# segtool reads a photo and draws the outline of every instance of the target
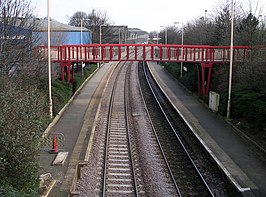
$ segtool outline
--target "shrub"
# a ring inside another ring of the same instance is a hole
[[[188,71],[184,73],[182,78],[180,78],[180,64],[172,62],[168,63],[166,63],[164,68],[175,78],[179,80],[183,85],[191,91],[193,92],[197,92],[198,91],[198,87],[197,82],[198,84],[197,77],[198,79],[197,70],[197,65],[193,64],[191,64],[187,63],[186,66],[188,70]]]
[[[80,73],[76,73],[74,77],[75,81],[74,79],[73,88],[73,93],[80,87],[87,77],[88,77],[96,70],[97,66],[96,64],[89,64],[91,65],[87,65],[84,69],[84,75],[83,75]]]
[[[90,64],[90,65],[85,67],[84,70],[84,75],[81,75],[81,73],[75,73],[74,80],[73,84],[62,81],[59,79],[53,80],[52,85],[52,90],[53,108],[53,113],[55,114],[59,113],[59,112],[69,100],[75,91],[77,90],[87,77],[91,75],[97,67],[98,66],[94,64]]]
[[[252,127],[260,129],[262,129],[266,128],[266,92],[261,91],[255,88],[241,88],[243,89],[236,90],[232,92],[232,116],[237,118],[244,119],[248,123],[252,123]]]
[[[58,79],[52,81],[52,90],[53,108],[53,114],[57,114],[61,110],[71,97],[72,93],[72,89],[71,84],[69,84],[66,82],[62,81]]]
[[[25,88],[12,88],[7,91],[0,94],[0,106],[1,110],[0,119],[0,175],[1,185],[5,184],[21,192],[32,193],[28,191],[37,191],[38,187],[38,161],[40,136],[44,129],[47,122],[46,109],[46,97],[41,94],[39,90],[33,87],[29,87]],[[0,192],[4,192],[1,186]]]
[[[198,82],[197,65],[193,64],[190,64],[186,65],[186,66],[188,70],[188,71],[184,73],[182,78],[180,80],[181,83],[187,87],[190,91],[194,92],[198,92]]]
[[[97,68],[97,65],[95,64],[90,64],[84,68],[84,74],[85,78],[86,78],[92,74]]]
[[[172,76],[177,79],[180,77],[180,64],[175,63],[171,62],[164,65],[166,66],[164,68],[170,73],[171,73]]]
[[[36,196],[36,197],[38,196],[37,191],[30,190],[26,191],[19,191],[15,188],[11,186],[9,186],[4,183],[0,181],[0,196],[3,197],[32,197]]]

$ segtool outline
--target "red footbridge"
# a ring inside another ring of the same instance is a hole
[[[60,64],[62,80],[65,80],[65,74],[67,82],[73,82],[74,78],[74,64],[78,63],[95,62],[124,61],[145,61],[168,62],[186,62],[197,63],[201,66],[198,72],[198,81],[199,93],[206,95],[209,91],[211,75],[211,70],[214,63],[219,64],[228,63],[230,60],[230,46],[219,46],[197,45],[174,45],[166,44],[168,45],[160,44],[91,44],[87,45],[71,45],[51,46],[51,58],[52,62],[56,62]],[[249,61],[251,48],[247,46],[234,46],[233,51],[233,59],[234,63],[238,62]],[[45,57],[47,57],[47,46],[39,46],[39,52]]]

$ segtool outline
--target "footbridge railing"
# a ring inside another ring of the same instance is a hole
[[[211,78],[211,71],[214,63],[226,63],[230,61],[230,46],[219,46],[197,45],[174,45],[152,44],[91,44],[89,45],[69,45],[55,46],[51,47],[51,61],[60,63],[61,75],[63,81],[66,77],[67,82],[74,82],[74,65],[78,63],[95,62],[120,61],[145,61],[168,62],[188,62],[199,63],[198,76],[198,90],[200,94],[206,95],[209,90]],[[251,48],[247,46],[233,46],[233,61],[238,62],[249,61],[251,54]],[[39,46],[38,51],[42,57],[47,57],[48,51],[46,46]]]
[[[178,62],[195,62],[202,63],[211,62],[220,63],[229,62],[230,58],[230,46],[219,46],[197,45],[179,45],[147,44],[91,44],[89,45],[69,45],[55,46],[51,47],[51,57],[53,62],[92,62],[115,61],[155,61]],[[244,46],[235,46],[233,56],[235,62],[239,62],[247,60],[250,56],[250,47]],[[45,55],[47,52],[47,46],[39,46],[39,52]]]

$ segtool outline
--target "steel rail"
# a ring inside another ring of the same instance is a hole
[[[182,197],[182,195],[178,186],[175,180],[174,176],[167,159],[162,147],[161,142],[160,144],[159,138],[157,134],[153,123],[145,101],[139,81],[138,80],[138,85],[143,102],[144,106],[146,112],[150,123],[154,134],[158,145],[164,161],[167,167],[167,169],[169,173],[179,197]],[[144,64],[143,61],[142,64]]]
[[[113,103],[114,97],[116,86],[118,79],[119,74],[121,71],[122,66],[121,66],[115,80],[115,85],[113,87],[111,94],[111,98],[109,103],[108,116],[107,128],[106,137],[105,153],[104,157],[105,159],[104,164],[103,181],[102,196],[105,197],[106,189],[106,184],[107,168],[107,161],[108,149],[109,137],[108,137],[110,133],[111,122],[111,118]]]
[[[178,135],[175,129],[171,123],[158,99],[147,76],[147,72],[143,63],[144,74],[145,72],[145,77],[149,86],[150,89],[157,103],[167,122],[171,128],[174,133],[176,137],[176,138],[182,147],[190,161],[197,173],[200,177],[206,188],[209,192],[210,195],[214,197],[215,196],[211,190],[207,183],[200,172],[199,171],[194,162],[189,154],[182,141]]]
[[[123,67],[126,63],[125,61],[122,65],[118,68],[119,70],[115,79],[115,80],[111,94],[111,98],[109,103],[108,116],[107,126],[106,139],[105,152],[104,159],[105,157],[104,166],[103,179],[102,192],[102,196],[105,197],[106,195],[107,189],[106,187],[107,183],[107,179],[108,159],[108,155],[109,143],[110,139],[109,138],[111,130],[111,125],[113,109],[115,98],[115,94],[117,89],[118,79],[121,73]],[[132,157],[130,139],[129,132],[128,128],[129,130],[127,115],[127,111],[126,106],[127,104],[125,99],[124,104],[124,108],[125,112],[124,119],[126,123],[126,127],[128,146],[130,158],[132,175],[134,191],[135,195],[138,196],[138,190],[136,182],[133,159]],[[125,88],[126,88],[124,85],[124,99],[126,98],[125,95],[126,97]]]
[[[136,197],[138,197],[138,189],[137,184],[136,175],[134,167],[134,160],[132,154],[132,145],[130,141],[130,135],[129,122],[127,114],[128,114],[128,106],[130,102],[129,101],[128,93],[130,93],[130,91],[128,91],[128,87],[125,83],[124,89],[125,87],[124,91],[125,103],[125,115],[127,130],[128,136],[128,140],[130,152],[131,163],[132,167],[133,178],[135,189],[135,193]],[[129,74],[129,73],[131,66],[129,66],[127,70],[127,71],[126,75],[128,76]],[[129,77],[127,77],[125,78],[129,79]],[[128,80],[127,81],[128,83]]]

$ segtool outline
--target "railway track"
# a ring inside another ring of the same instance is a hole
[[[159,196],[237,196],[235,192],[231,193],[226,187],[231,184],[216,179],[218,169],[211,170],[215,164],[209,162],[206,155],[202,156],[207,162],[202,165],[202,161],[195,157],[194,148],[193,152],[189,143],[194,136],[190,136],[189,142],[180,132],[190,133],[182,124],[182,120],[170,113],[164,97],[156,88],[154,82],[147,82],[143,68],[132,62],[125,62],[119,64],[114,68],[106,86],[98,118],[92,151],[90,159],[87,165],[81,172],[82,177],[79,181],[78,189],[82,196]],[[196,148],[201,150],[196,153],[200,155],[204,152],[197,143]],[[143,102],[146,106],[146,111],[143,106]],[[156,90],[150,90],[154,86]],[[207,185],[211,183],[211,188]],[[154,94],[158,97],[156,100]]]
[[[146,105],[148,109],[149,116],[153,124],[154,132],[158,139],[158,142],[162,152],[165,156],[164,157],[169,169],[168,169],[173,178],[176,185],[177,192],[179,196],[214,196],[210,188],[197,168],[174,128],[168,118],[156,96],[150,83],[145,68],[144,63],[143,66],[139,66],[139,72],[141,80],[140,84],[142,89],[143,96],[145,100]]]
[[[144,107],[148,117],[149,123],[151,126],[154,136],[154,146],[157,146],[159,148],[160,152],[158,156],[158,157],[162,157],[163,159],[168,172],[171,180],[172,180],[173,187],[175,188],[176,192],[177,195],[181,197],[182,195],[178,186],[175,180],[174,175],[171,169],[168,161],[164,152],[158,136],[156,132],[156,131],[155,127],[153,123],[150,115],[146,103],[145,105],[144,92],[143,94],[142,90],[140,86],[140,83],[138,83],[139,88],[140,92],[144,105]]]
[[[128,122],[127,113],[127,104],[125,78],[127,71],[129,67],[128,63],[124,63],[123,65],[118,67],[119,70],[116,77],[113,88],[111,92],[111,97],[109,105],[107,125],[105,146],[104,157],[103,178],[102,189],[102,196],[138,196],[138,190],[135,175],[133,154],[131,148],[131,142],[130,138]]]

